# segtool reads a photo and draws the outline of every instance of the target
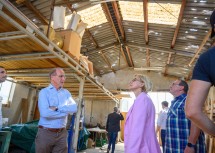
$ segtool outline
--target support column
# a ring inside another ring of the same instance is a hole
[[[76,114],[75,125],[75,131],[73,137],[73,145],[74,153],[77,153],[77,145],[78,141],[79,131],[80,118],[82,110],[83,106],[82,108],[83,102],[83,91],[84,89],[85,77],[80,77],[79,79],[80,83],[79,90],[79,99],[78,106],[78,110]]]

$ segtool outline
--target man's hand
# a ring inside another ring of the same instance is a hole
[[[191,147],[186,146],[185,151],[184,149],[184,153],[195,153],[195,149]]]
[[[58,110],[57,109],[57,107],[55,106],[50,106],[49,108],[54,111]]]

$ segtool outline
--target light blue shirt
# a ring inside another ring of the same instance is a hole
[[[169,108],[165,107],[167,108],[165,108],[162,110],[161,111],[159,114],[157,122],[157,125],[161,127],[162,130],[165,130],[166,128],[166,123],[167,115]]]
[[[39,94],[38,107],[39,107],[40,115],[39,125],[49,128],[61,128],[66,127],[68,114],[71,114],[76,112],[77,110],[77,105],[73,99],[69,91],[65,89],[62,88],[58,90],[52,85],[50,84],[49,86],[41,90]],[[58,111],[54,111],[49,108],[51,106],[56,106],[58,109]]]

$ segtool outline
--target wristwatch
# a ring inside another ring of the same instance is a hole
[[[191,143],[189,143],[188,141],[187,146],[191,148],[195,148],[195,145]]]

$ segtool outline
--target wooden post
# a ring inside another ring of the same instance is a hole
[[[210,107],[209,112],[209,117],[212,121],[213,119],[213,117],[214,113],[213,115],[214,110],[213,112],[214,108],[214,104],[215,100],[214,95],[215,92],[214,87],[211,87],[209,94],[209,99],[208,97],[209,105],[209,109]],[[207,137],[209,138],[208,145],[208,153],[213,153],[214,151],[213,147],[214,149],[214,138],[209,136]]]
[[[77,145],[79,133],[79,128],[80,118],[82,110],[83,96],[84,85],[85,81],[85,77],[81,78],[79,78],[80,83],[79,90],[79,96],[78,109],[76,114],[75,125],[75,131],[73,137],[73,145],[74,153],[77,153]]]
[[[27,122],[28,112],[28,100],[24,98],[23,97],[21,102],[22,114],[22,118],[21,116],[22,120],[21,118],[22,122],[22,123],[26,123]]]

